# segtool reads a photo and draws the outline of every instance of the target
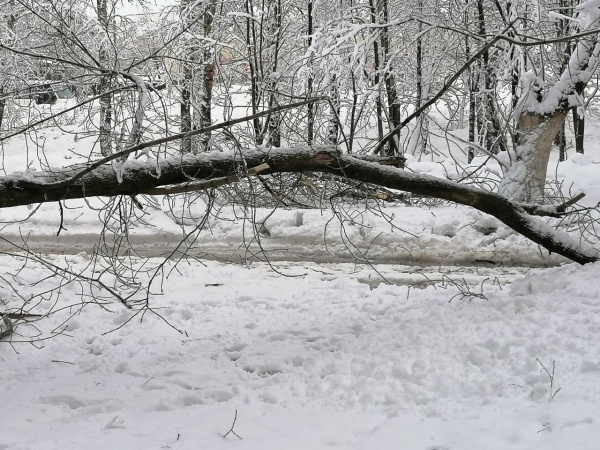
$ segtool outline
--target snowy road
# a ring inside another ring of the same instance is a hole
[[[130,252],[136,256],[150,258],[157,257],[178,258],[184,253],[190,257],[231,263],[276,262],[284,261],[299,262],[309,261],[322,264],[359,263],[432,266],[509,267],[556,267],[567,261],[562,257],[546,255],[542,257],[532,251],[519,256],[514,247],[504,250],[479,249],[471,247],[442,249],[433,249],[427,246],[411,248],[395,248],[385,243],[372,242],[367,248],[360,248],[352,243],[348,245],[338,242],[299,242],[292,238],[280,239],[261,239],[260,245],[254,236],[244,242],[206,238],[183,240],[181,234],[171,233],[130,235],[118,244],[109,235],[100,239],[98,233],[64,233],[58,236],[8,233],[0,233],[0,252],[13,252],[26,249],[34,253],[66,255],[83,253],[92,254],[99,248],[103,248],[105,252],[119,247],[119,254]]]
[[[382,283],[420,288],[431,285],[444,285],[456,283],[472,286],[484,283],[504,286],[516,278],[536,270],[536,265],[509,265],[486,253],[455,255],[455,258],[445,258],[434,262],[432,256],[424,254],[419,257],[413,254],[410,259],[401,254],[385,254],[381,251],[367,262],[356,257],[346,249],[333,251],[321,244],[308,249],[304,246],[277,247],[268,241],[263,241],[264,252],[257,244],[246,246],[195,244],[188,248],[177,246],[182,241],[177,235],[164,235],[159,237],[131,236],[129,240],[131,250],[135,256],[146,258],[166,257],[172,259],[180,259],[184,251],[187,256],[194,259],[266,268],[270,265],[273,270],[285,276],[301,277],[311,274],[325,280],[334,280],[342,276],[350,277],[373,288]],[[14,253],[18,250],[12,243],[20,243],[21,248],[26,248],[33,253],[47,255],[63,255],[92,254],[99,246],[97,235],[70,235],[63,236],[29,236],[3,235],[0,244],[0,252]],[[113,243],[106,243],[105,252],[113,249]],[[122,247],[121,253],[130,250]]]

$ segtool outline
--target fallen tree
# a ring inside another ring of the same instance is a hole
[[[593,248],[583,248],[567,234],[554,229],[535,216],[546,215],[559,215],[562,211],[558,208],[516,202],[496,193],[438,178],[406,172],[398,168],[377,163],[377,158],[371,157],[367,160],[343,153],[333,146],[299,147],[273,149],[269,151],[251,150],[233,153],[212,152],[195,155],[189,154],[154,161],[142,162],[135,160],[113,165],[107,164],[51,171],[18,173],[0,178],[0,208],[46,202],[53,202],[86,197],[176,193],[209,188],[238,181],[241,176],[252,176],[258,166],[261,174],[312,172],[328,173],[349,179],[424,196],[434,197],[471,207],[495,217],[509,227],[551,252],[556,253],[581,264],[597,261],[600,257]]]

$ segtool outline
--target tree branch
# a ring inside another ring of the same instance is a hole
[[[314,97],[302,101],[284,105],[238,119],[234,119],[200,129],[165,137],[140,144],[115,153],[98,160],[82,169],[71,171],[71,177],[60,181],[41,183],[39,181],[28,186],[27,181],[23,179],[21,185],[22,187],[50,189],[62,189],[72,184],[81,179],[88,174],[114,160],[121,159],[130,154],[144,149],[156,146],[173,141],[231,126],[238,123],[241,123],[276,112],[294,108],[319,101],[327,99],[327,97]]]
[[[121,182],[111,166],[98,167],[73,182],[73,170],[58,172],[35,172],[4,177],[0,177],[0,208],[42,202],[98,196],[135,195],[165,186],[184,185],[194,180],[211,180],[237,174],[237,167],[255,167],[265,163],[269,165],[264,174],[308,171],[329,173],[350,179],[425,196],[438,198],[472,207],[493,216],[514,230],[550,251],[582,264],[599,260],[599,254],[592,248],[582,248],[566,234],[555,230],[544,222],[529,215],[524,206],[495,193],[430,176],[410,173],[374,162],[361,160],[350,155],[342,154],[335,146],[315,146],[272,149],[268,151],[245,150],[242,157],[239,153],[204,153],[196,155],[190,154],[154,162],[127,161],[122,165]],[[66,186],[62,184],[64,180],[70,180]]]

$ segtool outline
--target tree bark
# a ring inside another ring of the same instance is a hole
[[[388,116],[389,130],[399,129],[401,121],[401,114],[395,79],[392,66],[390,62],[391,57],[389,32],[388,27],[381,27],[380,32],[382,59],[382,63],[385,68],[384,79],[386,90],[388,106]],[[391,156],[400,154],[400,132],[398,130],[393,138],[389,141],[390,147],[381,155]],[[388,0],[377,0],[377,7],[380,20],[383,24],[389,23]]]
[[[112,94],[108,93],[101,96],[99,100],[100,107],[99,130],[99,142],[102,156],[109,156],[112,152]],[[98,20],[104,32],[105,36],[100,37],[101,40],[98,58],[99,63],[105,68],[109,68],[109,18],[107,6],[107,0],[97,0],[97,10]],[[110,90],[110,76],[103,75],[100,79],[99,88],[99,93],[103,93]]]
[[[0,100],[0,133],[1,133],[4,120],[5,111],[6,105],[6,98],[4,98],[4,90],[1,86],[0,89]]]
[[[379,44],[378,39],[373,39],[374,70],[374,76],[373,80],[375,89],[378,91],[375,99],[376,107],[376,115],[378,135],[378,139],[381,143],[384,135],[383,128],[383,111],[381,99],[380,72],[380,65]],[[377,13],[374,2],[376,0],[369,0],[371,23],[376,25],[378,22],[377,17]],[[385,154],[389,152],[389,143],[386,142],[385,146],[382,150],[381,154]]]
[[[517,159],[506,174],[500,186],[501,194],[519,201],[533,201],[542,197],[544,193],[548,163],[553,143],[563,124],[567,114],[566,110],[559,110],[550,115],[543,115],[532,113],[522,113],[518,121],[519,144],[516,150]]]
[[[482,54],[481,65],[482,76],[479,78],[483,83],[483,89],[481,101],[481,110],[479,137],[483,139],[482,145],[489,153],[496,154],[500,151],[507,151],[506,138],[498,117],[496,102],[496,79],[495,68],[492,63],[489,51],[487,50]],[[483,39],[486,35],[486,20],[483,0],[477,0],[477,6],[479,29],[479,34]]]
[[[472,66],[469,66],[467,79],[468,87],[468,102],[469,106],[468,129],[468,141],[471,145],[475,143],[476,123],[476,93],[477,85],[475,81],[475,74]],[[465,57],[467,61],[471,59],[471,48],[470,35],[465,35]],[[475,150],[473,146],[469,145],[467,148],[467,153],[468,163],[471,164],[475,157]],[[466,7],[464,13],[464,19],[465,29],[468,29],[469,19],[468,9],[469,0],[465,0]]]
[[[271,109],[275,108],[279,105],[278,84],[279,49],[281,44],[282,8],[281,0],[268,0],[267,17],[267,30],[266,43],[270,67],[270,76],[267,84],[269,92],[268,97],[268,108]],[[274,147],[281,147],[281,115],[277,112],[273,112],[268,119],[268,145]]]
[[[577,111],[577,107],[573,107],[572,110],[573,111],[572,116],[574,129],[575,139],[575,143],[576,153],[584,154],[584,148],[585,126],[585,116],[579,116]]]
[[[422,30],[422,24],[420,21],[417,26],[416,59],[416,91],[415,110],[419,110],[425,101],[429,93],[429,89],[424,82],[426,78],[423,61],[424,59]],[[428,134],[428,118],[425,110],[416,119],[415,127],[410,138],[407,151],[413,155],[419,154],[420,155],[425,154],[427,150]],[[419,12],[423,13],[423,1],[419,0],[418,4]]]
[[[340,104],[340,98],[338,86],[338,82],[336,74],[332,74],[330,78],[329,96],[330,98],[330,117],[328,121],[327,132],[327,142],[335,146],[338,142],[340,123],[339,124]]]
[[[599,35],[596,31],[600,20],[600,16],[583,11],[579,17],[585,25],[579,32],[584,34],[575,45],[560,79],[542,97],[536,79],[530,86],[530,92],[526,93],[531,100],[528,106],[520,115],[518,122],[519,144],[517,148],[517,162],[510,167],[506,174],[501,186],[503,193],[521,201],[530,201],[543,194],[549,157],[553,142],[573,104],[573,99],[577,99],[580,104],[586,86],[595,72],[599,62],[600,51]]]
[[[308,145],[312,145],[314,141],[315,105],[311,103],[307,105],[307,141]],[[314,32],[313,27],[313,0],[308,0],[307,11],[307,24],[308,46],[309,50],[311,48],[313,41],[312,33]],[[314,78],[312,70],[313,70],[313,58],[311,54],[308,61],[309,70],[307,82],[307,91],[306,95],[309,99],[313,93],[313,88]]]
[[[250,81],[250,99],[252,115],[256,115],[259,111],[259,105],[261,96],[259,86],[259,68],[260,70],[259,57],[260,53],[257,42],[255,22],[252,17],[254,14],[254,8],[251,0],[245,0],[245,11],[247,15],[246,20],[246,42],[248,62],[248,69]],[[254,140],[257,145],[262,145],[264,137],[261,121],[258,117],[252,120],[254,135]]]
[[[578,248],[566,237],[530,214],[536,212],[535,207],[514,202],[498,194],[426,175],[414,174],[342,153],[334,146],[316,146],[272,149],[268,152],[244,151],[244,164],[251,168],[267,163],[270,167],[261,174],[308,171],[329,173],[350,179],[425,196],[435,197],[472,207],[495,217],[514,230],[550,251],[582,264],[599,260],[597,251]],[[214,179],[235,174],[241,163],[240,156],[208,153],[203,153],[145,163],[130,161],[123,163],[120,178],[111,166],[107,165],[99,167],[73,183],[54,187],[51,183],[67,181],[81,169],[73,169],[56,172],[34,172],[23,175],[0,177],[0,208],[37,203],[98,196],[136,195],[150,192],[156,187],[188,184],[196,180]]]
[[[216,0],[208,0],[204,2],[195,2],[191,0],[181,0],[181,10],[183,26],[187,29],[188,38],[185,45],[183,68],[183,84],[180,101],[180,131],[183,133],[208,127],[211,123],[212,93],[215,72],[214,53],[210,43],[201,40],[199,34],[206,38],[212,35]],[[193,152],[191,153],[209,151],[210,133],[204,133],[199,135],[182,139],[181,150],[184,153]]]

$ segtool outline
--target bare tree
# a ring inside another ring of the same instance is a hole
[[[214,79],[216,70],[214,45],[211,41],[213,31],[216,8],[216,0],[207,0],[199,2],[188,0],[182,0],[180,8],[184,33],[183,48],[183,86],[181,92],[181,107],[180,112],[181,122],[180,131],[184,132],[207,127],[211,124],[212,94]],[[182,140],[182,153],[209,151],[210,134],[206,133],[191,139]]]

